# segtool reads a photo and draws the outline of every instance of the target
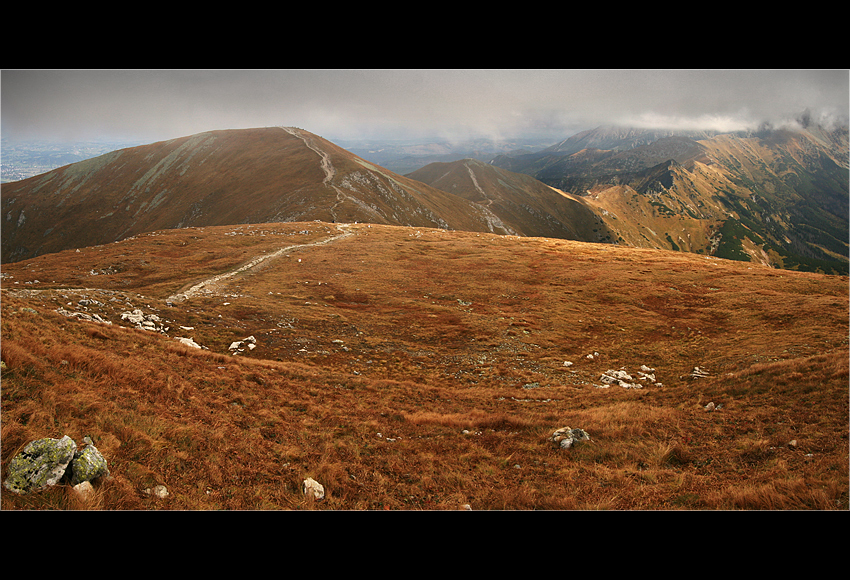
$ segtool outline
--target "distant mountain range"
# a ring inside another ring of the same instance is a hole
[[[726,258],[755,261],[777,267],[840,273],[848,272],[848,128],[829,130],[813,126],[798,130],[767,130],[750,133],[722,134],[696,133],[663,133],[605,126],[581,133],[540,152],[521,156],[499,156],[491,162],[494,166],[527,174],[567,194],[583,197],[603,217],[607,226],[618,233],[617,242],[638,246],[663,248],[709,254]]]
[[[72,248],[109,243],[148,231],[196,226],[295,221],[360,222],[558,238],[692,252],[789,268],[847,274],[848,266],[848,130],[830,131],[815,127],[797,131],[767,131],[752,134],[662,133],[603,126],[580,134],[540,151],[500,154],[487,163],[474,159],[434,162],[402,175],[302,129],[274,127],[210,132],[116,151],[2,186],[2,262],[11,262]]]

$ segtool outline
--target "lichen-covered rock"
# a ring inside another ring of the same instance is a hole
[[[20,495],[41,490],[56,484],[64,475],[68,466],[74,458],[77,448],[76,442],[65,434],[61,439],[45,438],[36,440],[27,444],[20,453],[11,460],[8,469],[8,476],[3,485],[9,490]]]
[[[85,448],[75,453],[74,458],[71,463],[71,485],[76,485],[80,483],[93,480],[99,477],[108,476],[109,472],[106,460],[99,451],[92,443],[90,438],[86,437],[83,441],[87,444]]]

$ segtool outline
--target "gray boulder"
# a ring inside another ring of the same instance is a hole
[[[17,494],[24,494],[44,489],[59,482],[75,455],[78,446],[72,439],[66,435],[60,439],[46,438],[36,440],[27,444],[20,453],[11,460],[8,469],[8,476],[3,485],[9,490]]]

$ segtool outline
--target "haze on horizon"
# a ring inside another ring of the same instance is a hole
[[[5,69],[0,73],[2,139],[13,141],[36,139],[70,142],[102,139],[158,141],[214,130],[275,126],[296,126],[332,140],[401,139],[464,140],[474,138],[503,139],[523,137],[549,138],[554,142],[602,124],[616,124],[646,128],[732,131],[756,128],[766,123],[776,127],[792,124],[804,113],[820,124],[836,122],[846,125],[850,114],[850,76],[847,70],[828,70],[498,69],[187,70],[39,70]]]

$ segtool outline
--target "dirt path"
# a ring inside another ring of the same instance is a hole
[[[336,172],[329,155],[317,146],[313,141],[303,134],[298,129],[291,127],[280,127],[285,131],[302,140],[306,146],[317,154],[321,159],[321,165],[325,175],[323,182],[324,185],[331,188],[336,192],[337,202],[330,210],[334,220],[337,221],[336,207],[347,201],[355,205],[376,217],[379,223],[383,221],[383,217],[379,213],[361,201],[347,194],[335,185],[333,183]]]
[[[247,263],[231,271],[217,275],[196,284],[185,290],[170,296],[165,300],[169,303],[179,303],[201,294],[208,294],[215,291],[215,287],[221,282],[240,274],[256,268],[263,263],[276,258],[292,250],[319,246],[328,244],[355,234],[350,229],[351,224],[334,224],[339,233],[330,237],[310,243],[289,245],[271,253],[261,255],[256,257]]]

